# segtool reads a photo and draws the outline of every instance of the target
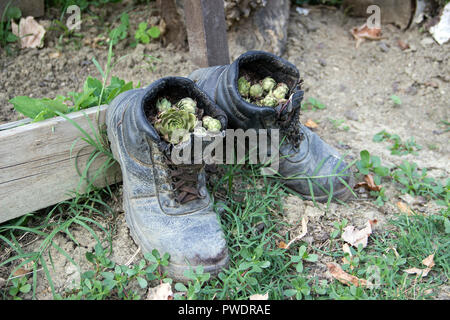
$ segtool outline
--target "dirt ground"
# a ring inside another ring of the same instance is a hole
[[[287,47],[283,57],[297,66],[304,81],[305,98],[313,97],[326,105],[326,109],[302,112],[301,122],[311,119],[319,125],[315,132],[351,160],[359,158],[359,151],[366,149],[372,154],[380,156],[384,165],[400,164],[402,160],[412,161],[429,170],[430,175],[437,178],[446,178],[450,167],[449,132],[445,132],[441,120],[449,121],[450,81],[450,43],[440,46],[430,38],[429,34],[415,27],[404,32],[391,25],[383,26],[383,39],[379,41],[365,41],[357,50],[349,29],[364,24],[364,19],[349,18],[340,11],[314,7],[308,16],[299,15],[292,7],[289,26]],[[100,76],[90,60],[94,57],[104,65],[108,50],[84,45],[78,50],[67,48],[57,55],[56,38],[50,38],[43,49],[24,50],[16,57],[7,57],[3,52],[0,62],[0,124],[19,119],[8,100],[21,94],[36,97],[52,97],[81,89],[86,75]],[[287,211],[286,220],[298,226],[305,214],[310,218],[309,231],[304,240],[317,245],[327,240],[332,229],[333,222],[345,219],[360,229],[369,219],[378,219],[378,229],[384,228],[387,220],[398,213],[399,192],[388,182],[387,187],[388,203],[378,208],[366,194],[360,194],[359,199],[349,202],[347,206],[332,203],[328,211],[323,207],[316,208],[311,202],[301,200],[292,196],[286,199]],[[196,68],[189,60],[188,52],[174,50],[172,46],[164,48],[157,42],[146,45],[139,45],[134,49],[121,42],[115,52],[117,57],[130,55],[114,67],[113,74],[128,81],[140,81],[144,86],[161,77],[171,75],[186,76]],[[119,199],[113,204],[119,213],[113,245],[113,261],[122,264],[128,262],[138,249],[129,235],[121,207],[121,188],[117,187],[116,193]],[[405,140],[413,136],[422,148],[417,155],[397,156],[389,154],[388,143],[372,143],[372,136],[383,129]],[[63,291],[79,278],[79,274],[69,261],[52,249],[55,270],[51,272],[57,291]],[[78,247],[62,236],[57,237],[57,244],[69,252],[82,268],[88,266],[83,254],[93,248],[95,241],[83,228],[72,232],[82,243]],[[88,40],[99,36],[98,21],[85,21],[82,32]],[[51,299],[51,293],[41,271],[38,280],[37,299]],[[417,206],[412,199],[408,199],[410,205],[425,214],[437,213],[439,208],[432,202]],[[131,24],[146,20],[143,11],[138,9],[130,13]],[[152,72],[142,53],[151,55],[158,59]],[[326,257],[317,262],[318,272],[326,273]],[[403,51],[397,44],[399,38],[411,47]],[[401,105],[394,105],[390,97],[394,94],[401,98]],[[330,120],[346,120],[338,129]],[[443,288],[440,298],[448,298],[448,289]],[[139,252],[132,261],[137,262],[142,256]],[[36,242],[29,246],[30,250],[38,246]]]

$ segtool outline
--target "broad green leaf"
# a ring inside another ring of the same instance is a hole
[[[44,110],[44,108],[40,101],[26,96],[18,96],[8,101],[13,104],[15,110],[23,114],[27,117],[34,119],[38,114]]]
[[[159,37],[161,33],[159,27],[155,26],[152,26],[147,32],[147,33],[151,38],[155,38],[154,39]]]

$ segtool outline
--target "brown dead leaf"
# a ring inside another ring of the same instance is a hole
[[[13,273],[14,278],[15,277],[22,276],[30,272],[31,271],[23,267],[22,267],[18,269]]]
[[[423,264],[428,268],[423,269],[417,268],[412,268],[404,270],[403,271],[409,274],[416,274],[421,277],[426,277],[431,270],[434,265],[435,265],[434,260],[434,254],[429,255],[429,256],[422,260],[422,264]]]
[[[358,230],[353,226],[347,226],[341,236],[344,241],[357,248],[359,244],[362,244],[365,248],[367,245],[368,238],[371,233],[372,233],[372,229],[370,221],[368,221],[363,229],[359,230]]]
[[[153,288],[149,288],[146,300],[172,300],[173,296],[173,291],[172,293],[171,285],[168,283],[163,283]]]
[[[409,206],[405,203],[401,201],[400,201],[396,203],[396,204],[398,208],[401,212],[412,216],[413,212]]]
[[[309,128],[312,129],[318,128],[318,124],[311,119],[308,119],[305,123],[304,125]]]
[[[426,259],[422,260],[422,265],[423,263],[426,267],[431,268],[434,266],[435,266],[434,259],[434,254],[429,255]]]
[[[56,51],[51,53],[50,52],[49,57],[52,59],[58,58],[62,55],[60,51]]]
[[[401,50],[403,51],[410,48],[409,44],[405,42],[400,39],[398,39],[397,43]]]
[[[336,263],[327,263],[328,270],[335,279],[336,279],[342,283],[348,285],[353,285],[357,287],[360,286],[367,286],[367,281],[363,279],[360,279],[355,276],[351,275],[347,273]]]
[[[380,40],[381,38],[381,29],[379,28],[369,28],[366,23],[359,27],[355,27],[350,30],[351,33],[356,40],[356,48],[358,48],[361,43],[367,39],[370,40]]]
[[[270,293],[266,292],[264,295],[258,294],[251,295],[249,298],[249,300],[268,300],[268,294]]]
[[[362,187],[366,189],[366,190],[375,191],[380,191],[382,187],[381,185],[376,185],[373,179],[373,174],[369,174],[364,176],[364,181],[359,183],[355,184],[354,189],[357,189]]]
[[[285,249],[287,248],[287,244],[283,241],[279,241],[281,242],[278,242],[277,247],[281,249]]]
[[[409,274],[416,274],[421,277],[426,277],[431,269],[427,268],[425,269],[413,268],[409,268],[411,269],[402,270],[405,272]]]
[[[22,48],[39,48],[43,46],[43,38],[46,32],[44,27],[34,20],[33,16],[29,16],[25,18],[21,18],[18,25],[12,21],[11,26],[13,34],[20,38]]]

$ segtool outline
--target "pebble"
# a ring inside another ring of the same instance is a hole
[[[427,37],[423,39],[420,42],[423,47],[427,47],[432,45],[433,43],[434,45],[434,41],[431,37]]]
[[[359,121],[359,117],[358,116],[353,110],[349,109],[344,112],[344,116],[349,120],[355,121]]]
[[[319,57],[318,61],[321,66],[324,67],[328,64],[327,63],[324,59],[320,58]]]
[[[382,41],[378,43],[378,45],[381,51],[386,53],[387,52],[389,51],[389,47],[388,46],[385,42]]]

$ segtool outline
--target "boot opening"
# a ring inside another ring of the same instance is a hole
[[[297,86],[299,79],[299,73],[296,67],[287,61],[273,55],[263,52],[255,53],[242,56],[239,60],[238,66],[239,70],[236,80],[236,85],[239,78],[243,76],[249,81],[254,82],[259,81],[269,76],[273,78],[278,83],[283,82],[287,84],[290,90]]]
[[[145,94],[142,101],[142,107],[145,115],[150,124],[153,125],[156,116],[158,112],[156,105],[158,100],[164,98],[174,104],[183,98],[189,97],[196,101],[197,105],[197,110],[196,117],[201,119],[201,117],[207,115],[217,119],[221,122],[222,128],[226,128],[227,124],[227,120],[225,115],[212,101],[205,93],[198,89],[194,83],[190,79],[179,77],[167,77],[157,81]]]

